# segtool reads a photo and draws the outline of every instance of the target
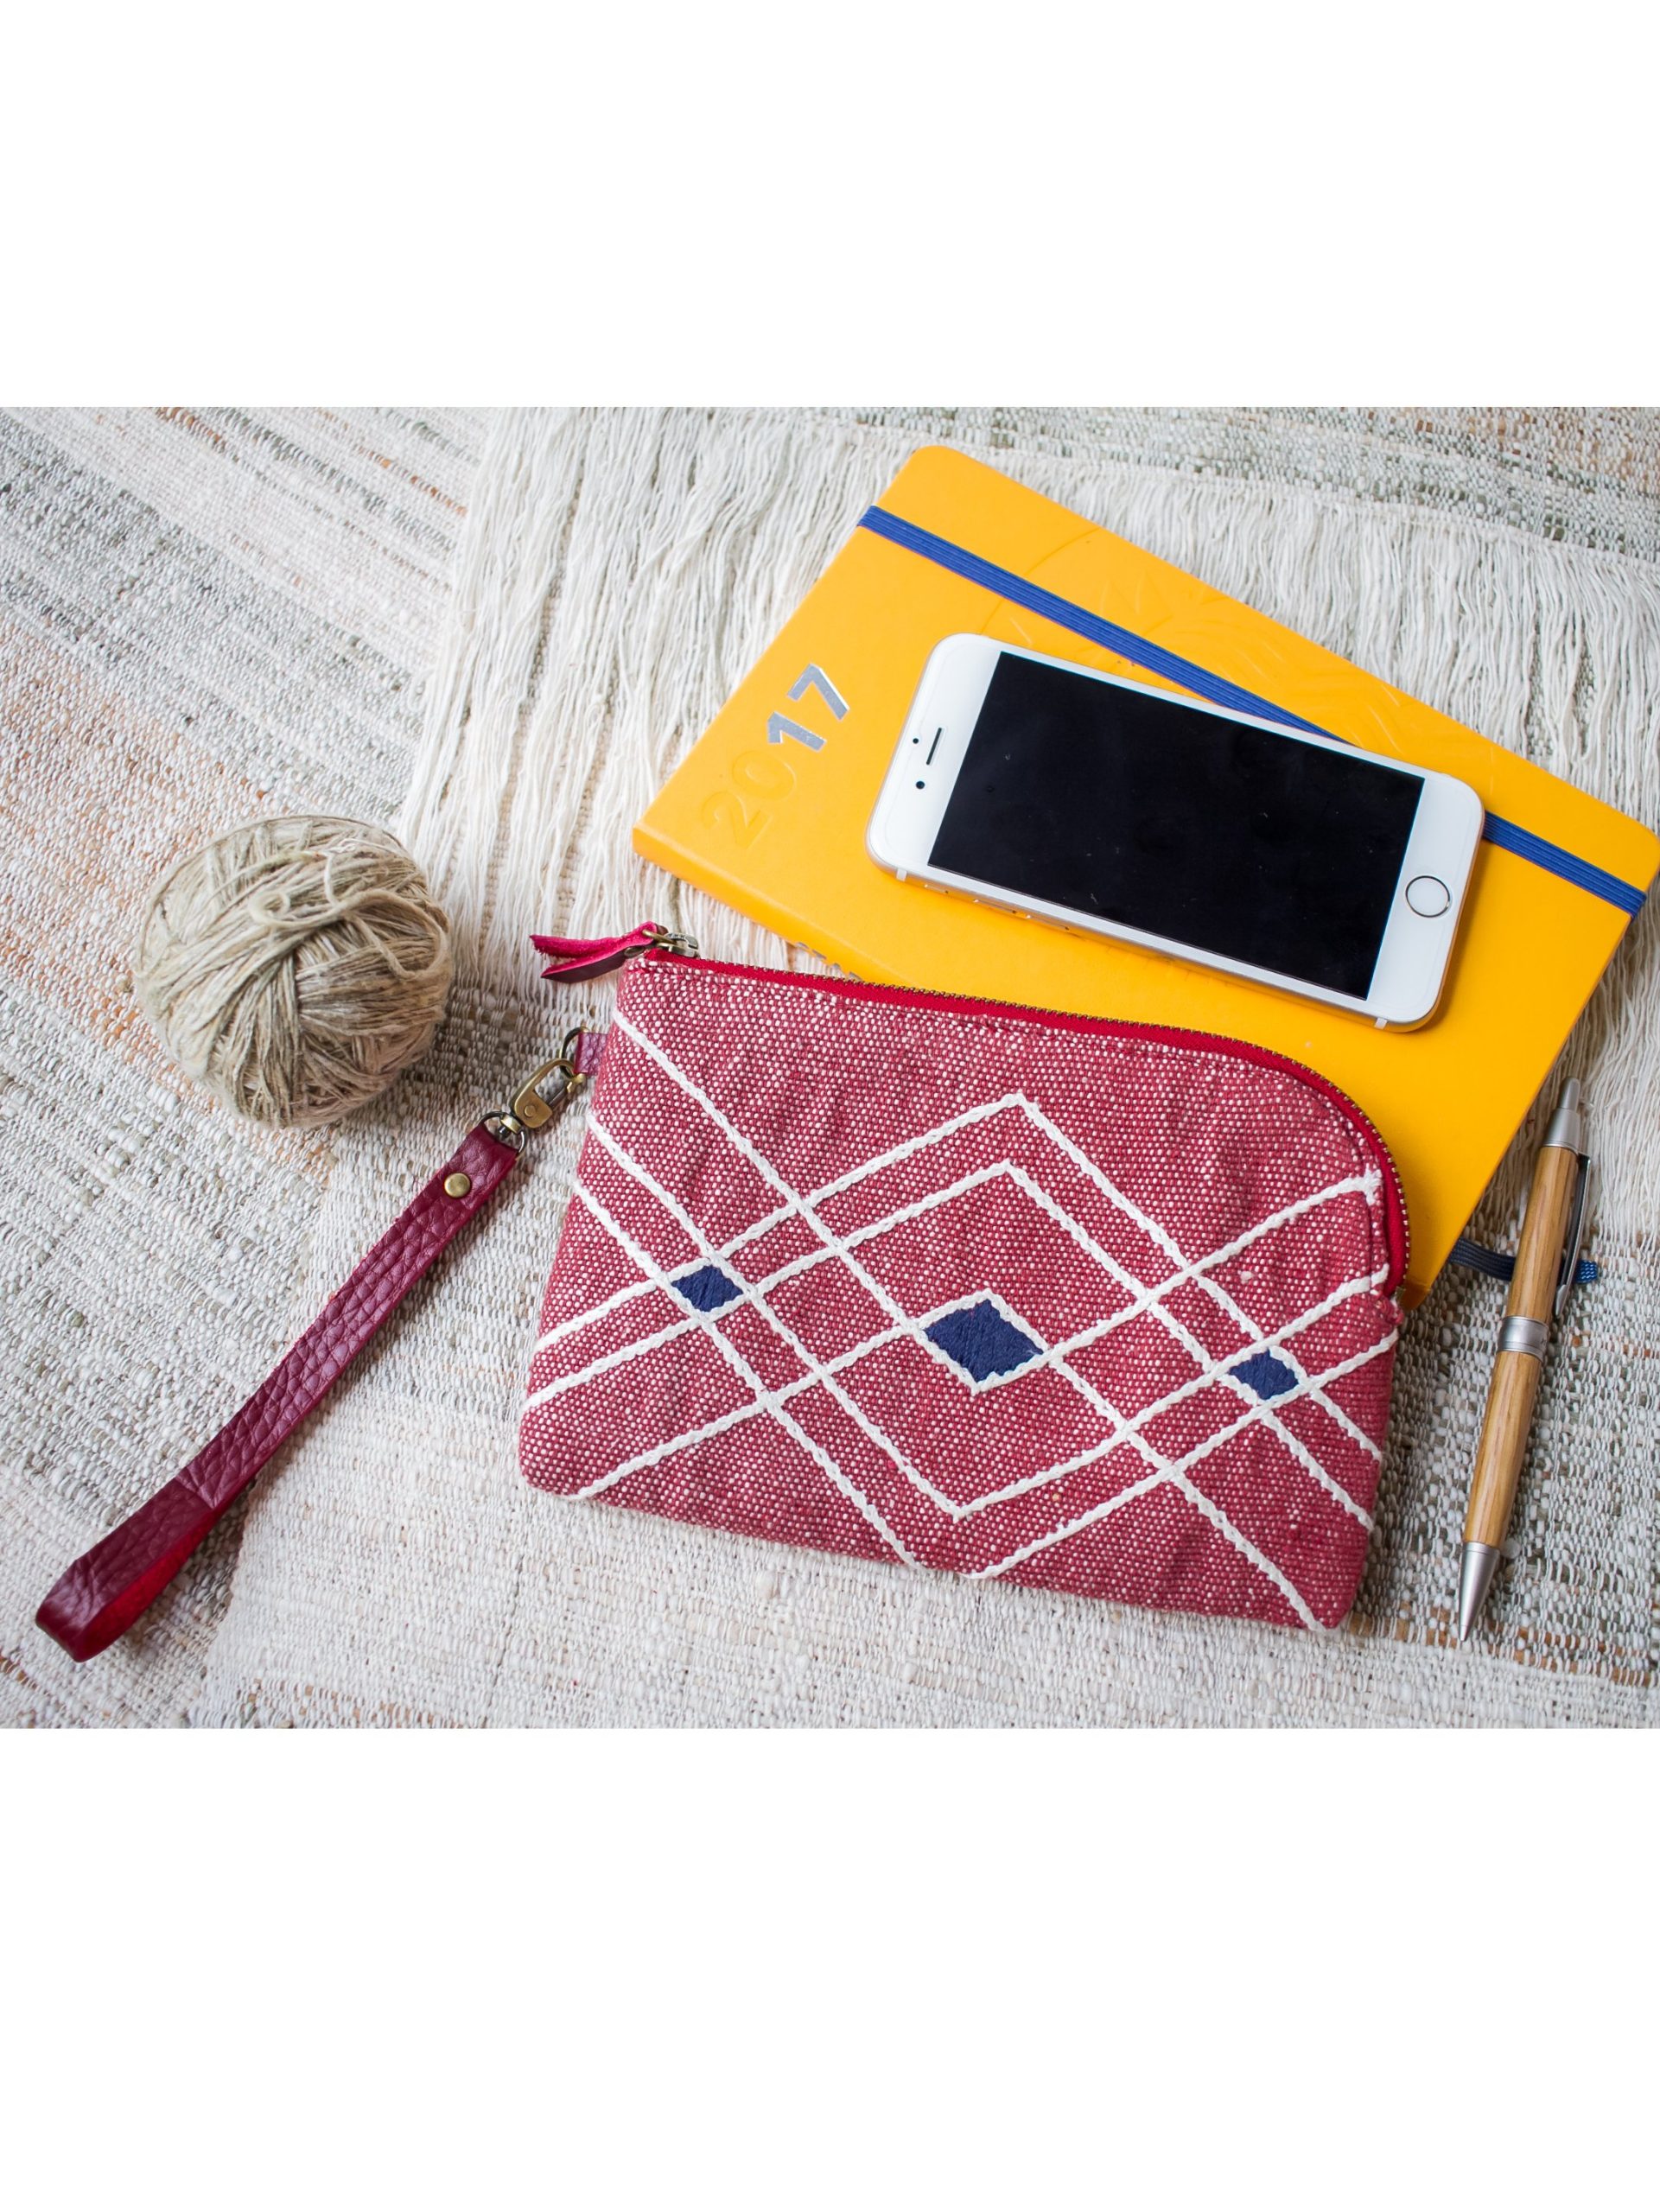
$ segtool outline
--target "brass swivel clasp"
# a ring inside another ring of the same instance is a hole
[[[526,1135],[546,1126],[588,1078],[577,1066],[577,1055],[584,1029],[580,1025],[565,1034],[558,1054],[538,1065],[519,1087],[509,1106],[485,1116],[485,1127],[515,1150],[521,1149]],[[551,1098],[544,1094],[544,1086],[557,1077],[559,1084]]]

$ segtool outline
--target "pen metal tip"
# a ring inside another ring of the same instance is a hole
[[[1466,1642],[1481,1613],[1500,1555],[1498,1547],[1468,1541],[1463,1546],[1460,1564],[1458,1614],[1458,1639],[1460,1645]]]

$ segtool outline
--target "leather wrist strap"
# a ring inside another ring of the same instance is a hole
[[[455,1236],[484,1208],[512,1171],[528,1133],[543,1127],[598,1068],[603,1039],[579,1027],[566,1036],[558,1056],[541,1065],[523,1084],[510,1106],[486,1117],[421,1190],[243,1408],[179,1475],[73,1563],[48,1593],[35,1622],[79,1662],[100,1653],[142,1616],[286,1439],[307,1417]],[[557,1077],[561,1089],[551,1101],[541,1087]]]
[[[130,1626],[157,1597],[285,1440],[309,1414],[459,1230],[486,1206],[517,1162],[517,1148],[480,1123],[422,1189],[237,1414],[179,1475],[69,1567],[36,1612],[36,1623],[79,1662],[99,1654]]]

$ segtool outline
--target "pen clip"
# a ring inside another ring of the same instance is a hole
[[[1561,1319],[1567,1299],[1575,1282],[1586,1234],[1593,1164],[1590,1155],[1580,1153],[1574,1196],[1566,1232],[1563,1260],[1554,1300],[1553,1313],[1555,1319]]]

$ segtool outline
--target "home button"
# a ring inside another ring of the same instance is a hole
[[[1406,886],[1405,897],[1409,908],[1422,918],[1434,918],[1444,914],[1450,904],[1450,893],[1445,883],[1433,875],[1424,874],[1415,878]]]

